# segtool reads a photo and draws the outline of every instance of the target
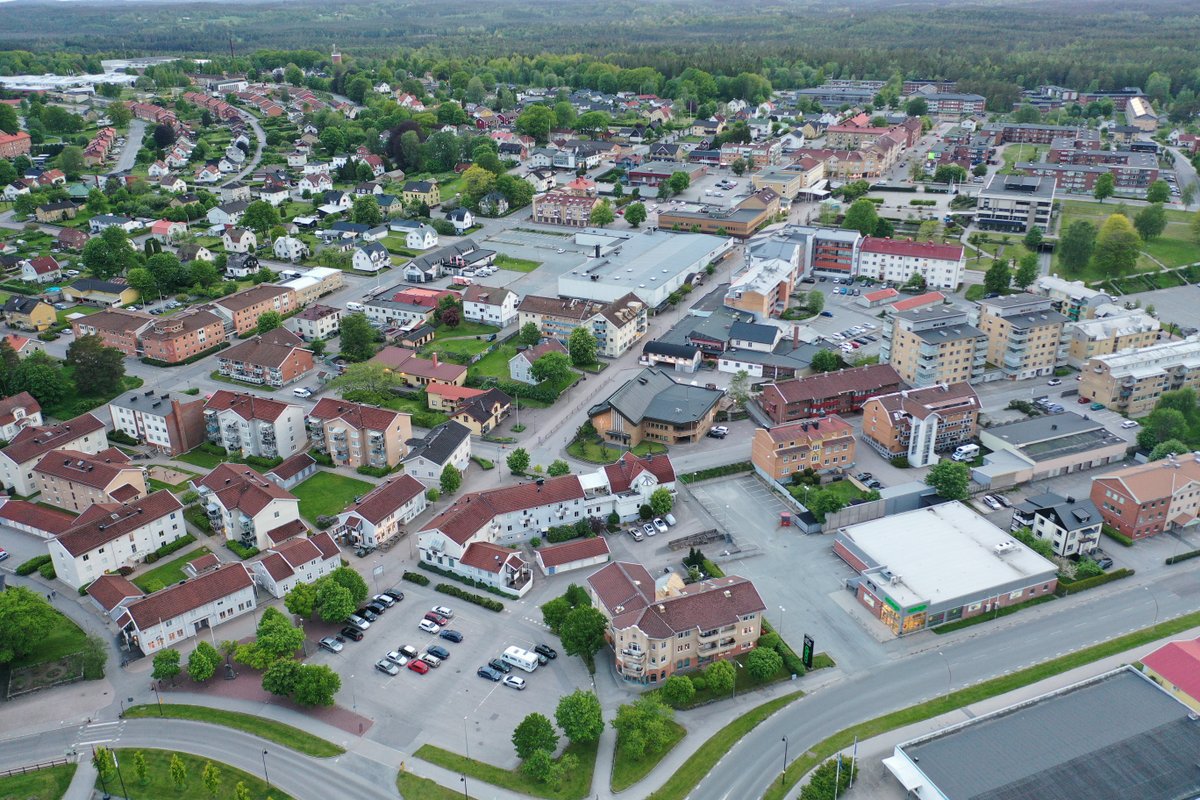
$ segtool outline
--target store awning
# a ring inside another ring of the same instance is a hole
[[[923,787],[925,779],[922,773],[906,759],[900,756],[893,756],[882,760],[884,765],[900,782],[908,792],[912,792]]]

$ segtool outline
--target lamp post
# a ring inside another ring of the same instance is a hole
[[[463,719],[464,739],[464,748],[467,759],[469,759],[469,741],[467,727],[467,718],[465,715]],[[466,776],[465,775],[465,767],[463,772],[460,776],[460,780],[462,783],[464,800],[469,800]]]
[[[104,776],[106,770],[97,768],[98,778],[99,776],[102,786],[103,796],[104,800],[108,800],[110,797]],[[93,762],[96,763],[96,751],[94,745],[92,749],[93,755]]]
[[[783,630],[784,625],[784,621],[786,610],[782,605],[778,606],[781,613],[780,622],[779,635],[782,639],[784,635]]]
[[[158,708],[161,718],[163,715],[163,711],[162,707],[161,696],[158,690],[157,683],[152,683],[151,687],[154,692],[156,696]]]
[[[783,768],[781,772],[781,786],[783,786],[785,782],[786,773],[788,762],[788,740],[786,736],[782,736],[782,741],[784,745]]]
[[[950,662],[944,652],[938,650],[938,655],[943,658],[947,671],[948,678],[947,687],[947,694],[950,693],[952,686],[952,672]]]
[[[1148,585],[1143,587],[1149,594],[1154,604],[1155,614],[1154,624],[1157,625],[1160,611],[1156,595]]]
[[[127,790],[123,780],[123,775],[120,769],[119,762],[116,750],[111,750],[114,766],[118,775],[119,781],[121,785],[123,796],[128,800],[133,800],[127,791]]]
[[[268,752],[265,748],[262,752],[262,760],[264,771],[264,779],[269,789],[271,785],[270,783],[267,765],[267,758]]]

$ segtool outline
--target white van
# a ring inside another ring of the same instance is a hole
[[[979,445],[973,444],[966,444],[956,448],[952,456],[952,460],[960,462],[970,461],[977,457],[980,451]]]
[[[347,302],[346,305],[347,310],[354,312],[362,312],[364,308],[363,304],[356,302]]]
[[[539,660],[536,654],[515,646],[508,646],[500,658],[505,662],[517,667],[527,672],[534,672],[539,664]]]
[[[306,399],[312,396],[312,392],[307,388],[302,387],[298,387],[293,389],[293,395],[297,397],[304,398]]]

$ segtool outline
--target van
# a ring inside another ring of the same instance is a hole
[[[539,659],[537,655],[531,652],[515,646],[508,646],[500,658],[506,663],[519,668],[527,672],[534,672],[539,664]]]
[[[307,398],[311,397],[312,393],[309,389],[302,387],[298,387],[293,389],[293,395],[300,398]]]
[[[364,308],[363,304],[356,302],[347,302],[346,305],[347,310],[354,312],[362,312]]]
[[[966,444],[956,448],[952,456],[952,460],[960,462],[970,461],[977,457],[980,451],[979,445],[973,444]]]

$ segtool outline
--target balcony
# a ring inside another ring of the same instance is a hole
[[[260,430],[261,437],[263,442],[275,442],[276,438],[274,428],[269,426],[263,426]]]
[[[634,650],[626,648],[620,651],[620,655],[625,664],[641,664],[645,662],[646,656],[646,652],[641,650]]]

